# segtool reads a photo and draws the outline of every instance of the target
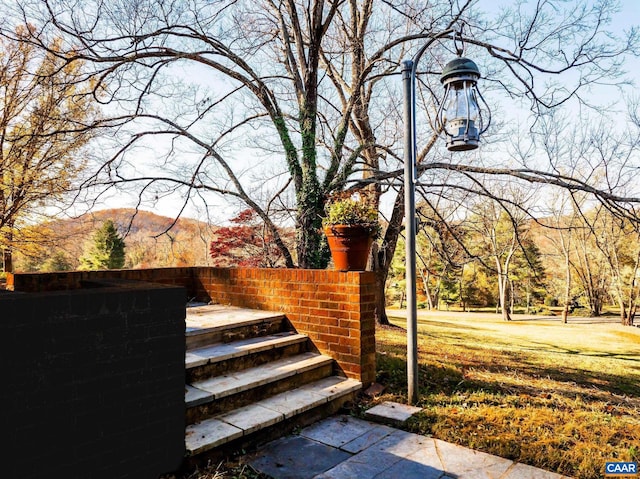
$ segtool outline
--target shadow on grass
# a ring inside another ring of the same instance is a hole
[[[470,326],[466,323],[458,323],[449,321],[437,320],[430,320],[422,318],[418,318],[418,324],[422,326],[433,326],[437,327],[454,329],[471,330],[487,330],[485,328]],[[403,317],[389,316],[389,321],[395,320],[400,322],[405,323],[406,319]],[[392,327],[403,329],[405,328],[396,325],[392,323]]]
[[[420,364],[420,388],[422,394],[440,393],[451,394],[462,392],[485,392],[515,395],[524,394],[535,395],[540,394],[540,388],[533,383],[540,379],[555,381],[558,384],[544,391],[575,400],[577,395],[607,402],[613,399],[610,395],[626,396],[640,398],[640,385],[637,381],[637,376],[588,371],[567,366],[545,367],[530,361],[513,352],[504,351],[488,359],[468,358],[461,360],[448,360],[448,364]],[[405,353],[397,350],[394,354],[377,354],[377,381],[383,384],[396,393],[403,394],[407,386]],[[503,379],[494,381],[468,378],[465,372],[471,369],[497,374],[516,374],[519,378],[518,384],[505,382]],[[527,384],[526,378],[530,378],[531,382]]]
[[[541,346],[541,348],[529,348],[523,347],[524,350],[538,351],[542,351],[559,354],[576,355],[585,357],[589,357],[622,360],[627,361],[640,362],[640,354],[599,351],[585,351],[563,347],[553,344],[530,340],[530,342]]]
[[[464,349],[477,350],[484,349],[479,347],[470,346],[468,342],[478,342],[487,343],[486,338],[479,336],[474,336],[473,331],[491,331],[486,328],[481,328],[469,327],[464,324],[459,324],[437,321],[420,321],[420,325],[428,325],[437,327],[441,327],[445,331],[420,331],[418,336],[437,338],[441,340],[454,341],[463,345]],[[550,343],[529,339],[525,341],[537,347],[527,346],[524,342],[517,347],[522,351],[531,352],[535,353],[542,352],[580,356],[588,358],[594,358],[613,359],[627,361],[640,362],[640,353],[628,352],[594,351],[574,349]],[[491,346],[510,348],[514,346],[510,341],[491,338]],[[634,334],[633,330],[626,334]],[[459,329],[467,332],[457,332]],[[499,353],[505,353],[508,352],[504,350]],[[446,330],[456,330],[455,332]]]
[[[571,367],[567,365],[551,367],[545,367],[520,357],[520,372],[531,377],[537,377],[547,378],[560,383],[574,383],[590,390],[590,394],[598,397],[598,393],[603,391],[610,394],[625,395],[640,398],[640,385],[635,375],[626,375],[596,371],[590,371]],[[575,392],[569,392],[567,396],[571,395],[575,396]],[[607,400],[607,395],[599,399]],[[615,355],[610,356],[614,359]]]

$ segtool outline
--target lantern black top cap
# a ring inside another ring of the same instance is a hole
[[[476,79],[480,77],[480,72],[475,62],[467,58],[459,57],[447,63],[443,70],[441,77],[441,83],[452,77],[469,77],[467,76],[475,77]]]

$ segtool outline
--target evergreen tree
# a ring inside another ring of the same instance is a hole
[[[125,244],[123,239],[118,233],[113,221],[107,220],[94,234],[92,242],[88,245],[82,258],[80,269],[85,270],[112,269],[122,268],[125,263]]]

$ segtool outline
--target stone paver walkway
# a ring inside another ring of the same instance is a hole
[[[276,479],[477,479],[569,479],[560,475],[428,437],[410,433],[384,425],[342,415],[331,417],[304,429],[297,435],[285,437],[267,444],[251,457],[249,464],[255,469]]]

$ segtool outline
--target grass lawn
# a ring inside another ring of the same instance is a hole
[[[571,319],[567,326],[556,320],[535,319],[504,322],[495,315],[419,311],[418,341],[420,374],[420,405],[425,410],[406,424],[409,430],[581,479],[602,478],[606,461],[640,461],[640,329],[621,326],[610,320]],[[377,357],[378,381],[387,387],[384,394],[375,401],[393,400],[406,402],[406,344],[405,319],[390,310],[391,323],[401,328],[377,328]]]

